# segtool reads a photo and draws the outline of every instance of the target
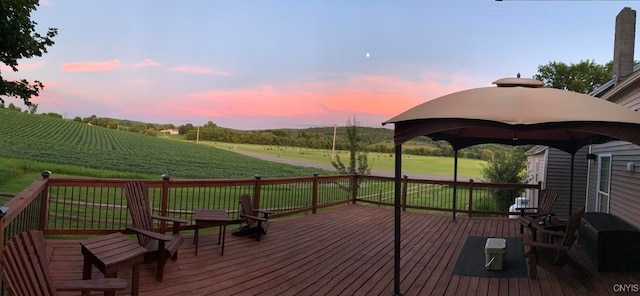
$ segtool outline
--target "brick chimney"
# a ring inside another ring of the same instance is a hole
[[[636,25],[636,11],[628,7],[624,7],[616,17],[613,66],[613,78],[616,84],[624,79],[633,72],[634,62],[635,29]]]

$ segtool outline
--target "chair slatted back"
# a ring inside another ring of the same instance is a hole
[[[45,243],[42,231],[32,230],[17,234],[11,239],[5,248],[2,260],[4,281],[10,291],[15,295],[58,295],[53,285],[53,281],[48,268],[48,263],[46,258]]]
[[[144,182],[129,182],[125,187],[125,194],[127,201],[127,207],[131,215],[133,222],[133,226],[144,230],[153,231],[153,220],[151,214],[151,208],[148,196],[148,187]],[[145,246],[152,240],[148,236],[142,235],[137,235],[140,246]]]
[[[254,211],[254,209],[252,206],[251,198],[249,195],[245,194],[240,197],[240,199],[241,209],[243,214],[257,217],[258,213]],[[247,223],[251,228],[258,221],[250,218],[246,218]]]
[[[551,188],[546,188],[541,190],[539,194],[540,199],[539,197],[538,213],[550,213],[555,202],[558,196],[558,192],[555,189]]]
[[[562,245],[568,247],[572,246],[577,238],[577,231],[581,223],[581,221],[585,211],[584,208],[581,208],[572,214],[567,222],[565,233],[563,238]]]

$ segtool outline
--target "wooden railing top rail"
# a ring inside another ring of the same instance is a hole
[[[51,177],[49,180],[49,186],[64,186],[85,185],[90,184],[94,187],[123,187],[128,183],[135,180],[131,179],[113,179],[91,178],[57,178]],[[251,185],[255,183],[256,179],[170,179],[169,183],[171,187],[199,187],[218,186]],[[286,184],[295,183],[303,181],[313,181],[316,176],[306,176],[304,177],[276,178],[259,178],[262,185],[276,184]],[[318,179],[339,179],[352,178],[353,175],[326,175],[321,176],[317,176]],[[160,180],[146,180],[139,180],[143,181],[151,187],[161,187],[164,181]],[[393,179],[386,177],[378,177],[384,179]],[[370,175],[366,178],[372,178]]]
[[[78,186],[91,184],[92,187],[123,187],[134,179],[113,179],[91,178],[57,178],[51,177],[48,180],[50,186]],[[198,187],[219,186],[250,185],[255,183],[256,179],[170,179],[169,183],[171,187]],[[322,176],[315,176],[284,178],[259,178],[262,185],[275,184],[287,184],[314,180],[314,178],[322,179],[338,179],[351,178],[355,175],[324,175]],[[540,184],[511,184],[482,182],[466,181],[458,180],[456,183],[462,186],[468,186],[491,187],[499,188],[516,187],[524,189],[530,188],[535,189],[540,188]],[[451,180],[417,179],[404,177],[403,180],[409,181],[413,183],[451,185],[455,182]],[[366,175],[357,175],[358,178],[374,180],[382,180],[393,181],[393,177]],[[143,181],[151,187],[162,187],[163,180],[145,180]]]
[[[37,180],[31,184],[10,200],[4,205],[6,212],[1,215],[0,218],[1,222],[0,223],[3,226],[1,230],[3,230],[5,225],[9,224],[16,217],[40,194],[47,186],[48,178],[43,178]]]

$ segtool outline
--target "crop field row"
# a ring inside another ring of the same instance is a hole
[[[321,170],[268,162],[212,147],[185,142],[167,140],[124,131],[113,130],[72,121],[45,116],[27,114],[0,109],[0,156],[27,160],[76,165],[93,168],[152,174],[170,173],[173,177],[186,178],[250,178],[257,174],[266,177],[309,176],[316,172],[323,174],[331,173]]]

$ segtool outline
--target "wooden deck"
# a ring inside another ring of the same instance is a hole
[[[229,235],[236,227],[229,226],[224,256],[221,256],[216,233],[201,233],[199,255],[194,255],[195,248],[190,235],[180,249],[178,260],[169,262],[165,271],[165,280],[161,283],[154,281],[154,264],[143,265],[141,272],[140,289],[142,295],[393,295],[393,209],[361,205],[348,205],[305,216],[273,221],[269,232],[259,243],[249,238]],[[636,273],[602,273],[594,277],[582,278],[582,284],[570,276],[557,276],[539,267],[539,279],[517,278],[480,278],[452,275],[453,265],[468,235],[507,237],[520,236],[517,221],[504,219],[460,218],[453,223],[451,217],[409,212],[402,213],[402,249],[401,292],[407,295],[614,295],[614,284],[640,284],[640,275]],[[53,249],[50,265],[55,279],[81,279],[82,259],[78,242],[69,240],[48,240]],[[120,272],[119,277],[130,279],[131,270]],[[94,267],[94,277],[102,276]]]

